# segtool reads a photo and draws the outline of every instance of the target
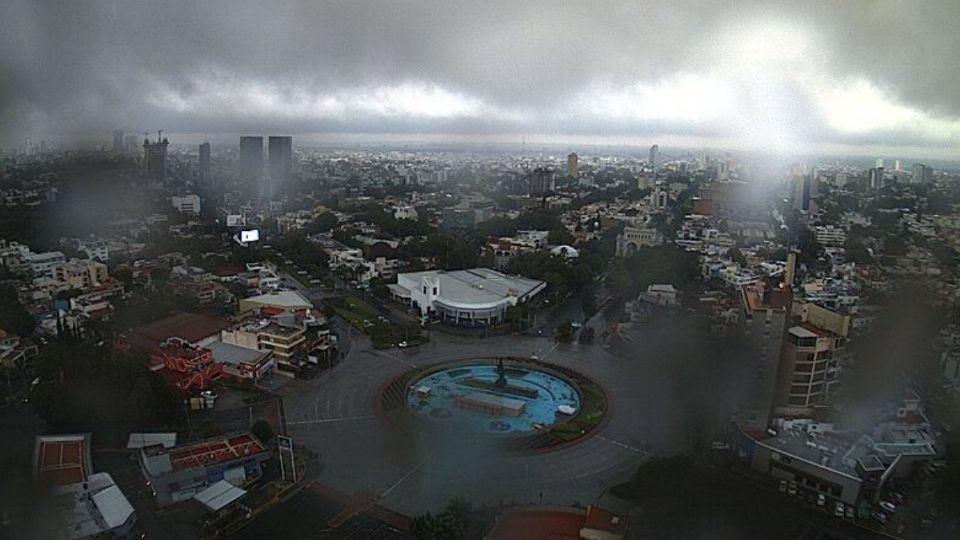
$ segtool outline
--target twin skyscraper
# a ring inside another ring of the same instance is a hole
[[[268,136],[268,169],[267,182],[263,183],[263,136],[240,136],[240,179],[243,185],[264,195],[273,194],[280,185],[291,178],[293,159],[292,144],[292,136]]]

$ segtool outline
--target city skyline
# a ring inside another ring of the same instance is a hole
[[[679,146],[768,151],[781,156],[813,151],[871,155],[881,147],[921,157],[957,159],[960,105],[951,91],[957,70],[943,68],[958,40],[949,29],[959,10],[948,3],[911,5],[863,3],[797,8],[782,5],[741,3],[720,10],[693,2],[675,6],[613,2],[558,11],[546,5],[439,6],[378,4],[365,7],[289,5],[275,10],[210,4],[179,9],[151,4],[129,4],[105,17],[106,4],[43,6],[15,2],[4,5],[4,20],[14,22],[0,61],[9,75],[2,88],[3,147],[31,135],[36,139],[132,126],[161,127],[169,133],[238,133],[249,131],[351,135],[366,139],[453,137],[482,142],[530,138],[606,143],[623,140]],[[898,53],[902,42],[915,43],[919,55]],[[43,46],[27,49],[17,45],[42,39]]]

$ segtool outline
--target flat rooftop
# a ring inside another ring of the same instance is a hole
[[[110,475],[102,472],[91,475],[85,484],[78,483],[57,487],[55,498],[58,508],[66,526],[66,536],[71,539],[90,538],[124,525],[134,513],[134,509]]]
[[[173,337],[178,337],[192,343],[197,342],[216,334],[222,330],[231,326],[231,322],[220,318],[194,313],[179,313],[132,329],[129,333],[138,335],[158,343]]]
[[[500,516],[489,536],[490,540],[513,540],[517,539],[532,540],[580,540],[580,531],[586,523],[586,515],[576,512],[566,512],[559,510],[551,510],[533,511],[515,510],[506,512]]]
[[[256,363],[261,357],[265,356],[265,352],[246,348],[222,342],[223,341],[216,341],[207,345],[207,349],[212,350],[214,361],[235,366],[243,363],[252,364]]]
[[[446,271],[437,270],[402,274],[405,278],[418,282],[423,277],[437,277],[440,282],[440,297],[452,301],[464,303],[482,303],[495,302],[511,296],[522,297],[544,286],[544,282],[519,276],[511,276],[486,268],[475,268],[466,270]]]
[[[218,440],[204,441],[193,445],[174,448],[168,451],[172,468],[177,470],[214,465],[239,459],[264,452],[265,448],[255,437],[249,434],[237,436]]]
[[[62,435],[60,436],[43,436],[37,437],[35,445],[35,477],[42,482],[55,485],[68,485],[86,481],[91,473],[91,464],[89,452],[89,435]]]
[[[292,290],[284,290],[250,297],[242,300],[242,302],[290,308],[305,307],[313,307],[312,303],[297,292]]]
[[[766,438],[761,441],[764,445],[769,446],[793,457],[802,459],[847,475],[859,477],[855,468],[855,461],[859,456],[852,455],[855,446],[831,437],[819,436],[815,437],[795,429],[787,429],[782,431],[775,437]]]

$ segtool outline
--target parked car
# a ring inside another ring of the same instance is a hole
[[[882,524],[885,524],[887,520],[887,515],[882,512],[875,511],[871,514],[872,518]]]
[[[788,491],[790,496],[794,496],[797,495],[797,491],[798,492],[796,483],[792,482],[790,482],[789,487],[789,491]]]
[[[840,517],[840,518],[844,517],[844,504],[840,502],[835,503],[834,513],[835,517]]]
[[[779,490],[782,494],[783,493],[787,492],[788,486],[787,481],[782,479],[779,483]]]
[[[879,501],[879,505],[884,511],[892,513],[896,511],[896,505],[891,502],[887,501]]]
[[[821,493],[817,495],[817,499],[816,501],[817,505],[822,507],[825,506],[826,502],[826,498],[824,494]]]
[[[408,342],[404,341],[402,341],[398,343],[398,347],[401,348],[406,348],[409,346]]]
[[[855,511],[853,506],[852,505],[848,505],[845,509],[845,513],[847,518],[850,519],[854,519],[855,515]]]

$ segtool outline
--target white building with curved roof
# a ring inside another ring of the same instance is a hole
[[[465,326],[487,326],[504,320],[508,307],[528,301],[545,288],[545,282],[518,276],[509,276],[488,268],[475,268],[463,270],[448,271],[438,270],[398,274],[398,282],[389,286],[394,298],[419,310],[422,316],[438,319],[449,324]]]

